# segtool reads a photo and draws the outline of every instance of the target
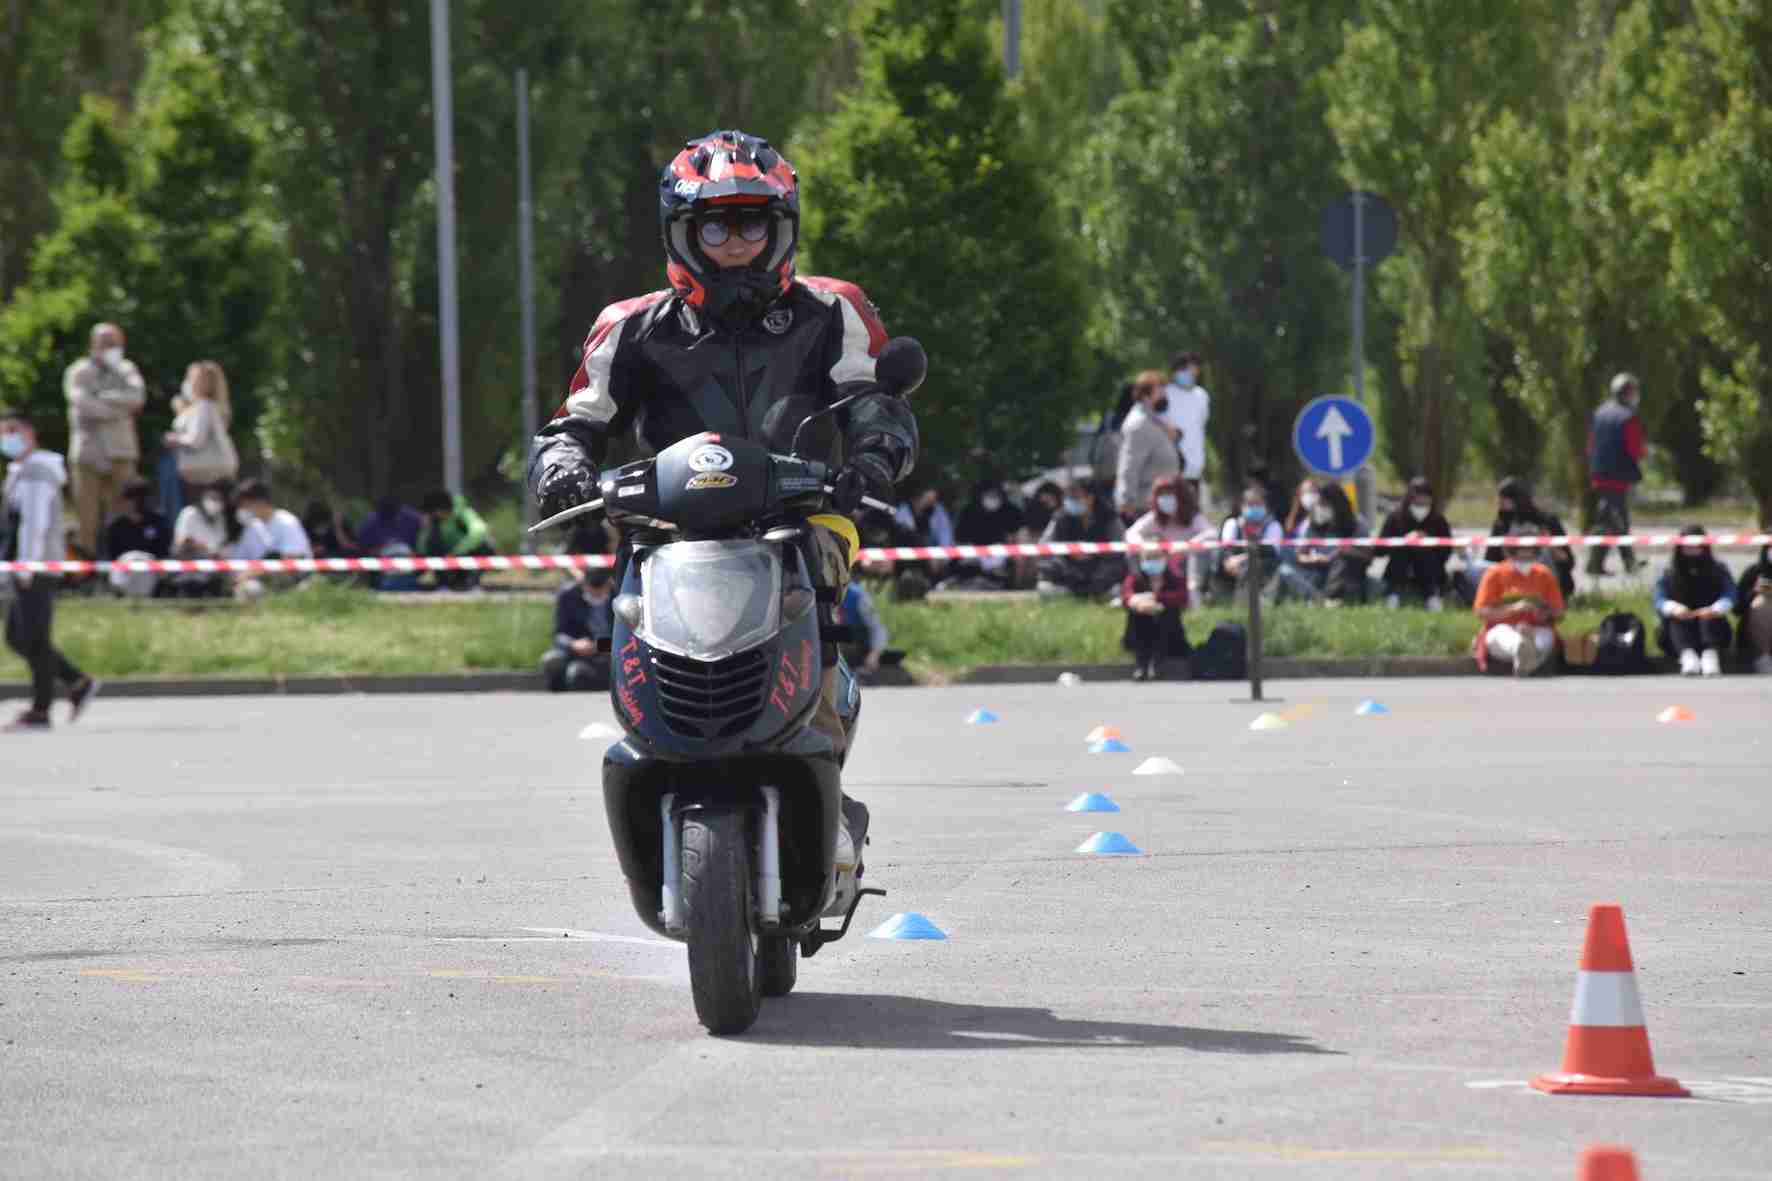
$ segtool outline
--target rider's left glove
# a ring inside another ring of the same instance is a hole
[[[888,458],[876,451],[863,451],[852,456],[833,481],[832,506],[840,513],[852,517],[860,507],[864,496],[870,496],[889,503],[893,488],[893,466]]]

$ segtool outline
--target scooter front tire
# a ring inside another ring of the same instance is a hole
[[[757,938],[751,927],[752,873],[746,814],[740,811],[702,811],[684,814],[681,847],[682,896],[687,928],[687,945],[692,994],[698,1018],[712,1035],[730,1035],[744,1032],[757,1020],[762,995]]]

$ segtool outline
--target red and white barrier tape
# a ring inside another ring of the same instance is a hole
[[[609,555],[513,555],[474,557],[405,557],[243,560],[177,560],[0,562],[0,573],[86,574],[120,569],[129,572],[180,573],[327,573],[459,571],[570,570],[613,565]],[[1666,548],[1689,541],[1729,548],[1750,548],[1772,544],[1772,533],[1707,534],[1689,539],[1675,532],[1621,535],[1559,535],[1492,537],[1392,537],[1285,539],[1276,544],[1283,547],[1336,548],[1460,548],[1527,543],[1539,546],[1603,545]],[[1245,542],[1214,539],[1143,543],[1109,542],[1039,543],[941,547],[883,547],[862,549],[861,561],[906,561],[1016,557],[1078,557],[1135,552],[1203,552],[1247,546]]]

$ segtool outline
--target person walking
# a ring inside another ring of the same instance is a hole
[[[97,556],[100,530],[117,509],[123,486],[135,476],[140,454],[137,421],[145,402],[145,385],[139,370],[126,356],[123,329],[112,323],[99,323],[91,331],[89,356],[68,366],[64,374],[64,393],[68,408],[73,490],[77,521],[77,542],[86,555]]]
[[[23,562],[61,561],[65,556],[61,502],[67,478],[64,456],[38,448],[35,424],[23,410],[0,411],[0,455],[8,462],[4,484],[0,486],[4,542],[0,554],[5,560]],[[4,728],[5,732],[44,731],[51,727],[50,710],[57,682],[68,685],[69,721],[76,721],[100,685],[69,662],[52,643],[53,597],[60,576],[54,574],[17,572],[11,575],[17,591],[6,616],[5,641],[28,665],[32,680],[32,705]]]
[[[1594,412],[1590,425],[1587,450],[1591,488],[1595,497],[1594,529],[1603,534],[1622,535],[1630,532],[1630,499],[1633,488],[1642,478],[1641,466],[1646,450],[1642,425],[1638,414],[1641,398],[1639,379],[1627,372],[1619,372],[1610,383],[1610,398]],[[1605,574],[1606,545],[1589,547],[1586,573],[1593,577]],[[1620,556],[1626,573],[1632,573],[1639,567],[1632,546],[1620,545]]]

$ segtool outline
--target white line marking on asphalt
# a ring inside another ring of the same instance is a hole
[[[240,879],[241,869],[234,863],[190,849],[131,839],[14,829],[0,830],[0,835],[90,848],[137,858],[156,864],[173,876],[167,892],[203,894],[222,890]]]
[[[684,950],[685,945],[676,941],[563,928],[541,927],[524,927],[520,929],[539,935],[552,936],[558,939],[577,939],[593,942],[616,943]]]

